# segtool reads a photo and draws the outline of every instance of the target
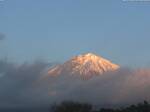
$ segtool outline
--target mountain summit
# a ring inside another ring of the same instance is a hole
[[[98,56],[92,53],[89,53],[85,54],[73,57],[73,58],[67,61],[63,64],[59,65],[56,65],[56,66],[49,69],[48,74],[51,75],[69,74],[74,75],[78,75],[88,77],[90,77],[94,75],[101,75],[106,72],[113,71],[117,70],[119,67],[118,65],[114,64],[109,61],[105,59],[100,56]]]

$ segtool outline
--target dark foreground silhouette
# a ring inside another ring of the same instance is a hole
[[[146,101],[145,101],[142,103],[137,104],[135,105],[131,105],[127,107],[113,108],[100,108],[102,107],[96,108],[92,105],[87,103],[83,103],[68,101],[64,101],[64,102],[50,106],[50,108],[46,107],[42,108],[41,107],[35,108],[23,108],[9,109],[3,108],[5,109],[0,108],[0,112],[150,112],[150,104]]]
[[[81,103],[68,101],[64,101],[66,102],[62,102],[61,104],[56,105],[56,104],[51,107],[50,112],[150,112],[150,104],[146,101],[145,101],[142,103],[136,104],[138,105],[133,105],[123,108],[114,109],[112,108],[108,108],[94,109],[92,105],[91,104]]]

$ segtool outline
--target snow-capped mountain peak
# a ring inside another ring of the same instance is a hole
[[[95,75],[101,75],[106,72],[117,70],[119,67],[118,65],[114,64],[109,61],[105,59],[100,56],[96,55],[92,53],[86,53],[88,54],[79,55],[74,57],[67,61],[63,64],[55,66],[56,67],[50,68],[50,70],[48,72],[49,75],[54,75],[67,74],[76,75],[85,76],[89,77]]]

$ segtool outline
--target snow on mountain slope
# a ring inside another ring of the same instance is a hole
[[[106,72],[113,71],[117,70],[119,67],[118,65],[114,64],[107,60],[101,57],[91,53],[86,53],[88,54],[85,54],[73,57],[73,58],[67,61],[63,64],[59,65],[57,65],[54,67],[49,69],[48,74],[50,75],[54,75],[54,76],[62,74],[64,74],[77,75],[77,74],[81,76],[90,77],[94,75],[101,75]]]

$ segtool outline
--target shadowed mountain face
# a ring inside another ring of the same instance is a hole
[[[114,64],[107,60],[101,57],[91,53],[86,53],[88,54],[81,55],[74,57],[71,59],[65,62],[64,64],[55,66],[56,67],[50,68],[50,70],[48,72],[49,75],[54,75],[54,76],[56,75],[65,74],[78,75],[82,77],[90,77],[96,75],[102,75],[104,73],[117,70],[119,67],[118,65]]]

